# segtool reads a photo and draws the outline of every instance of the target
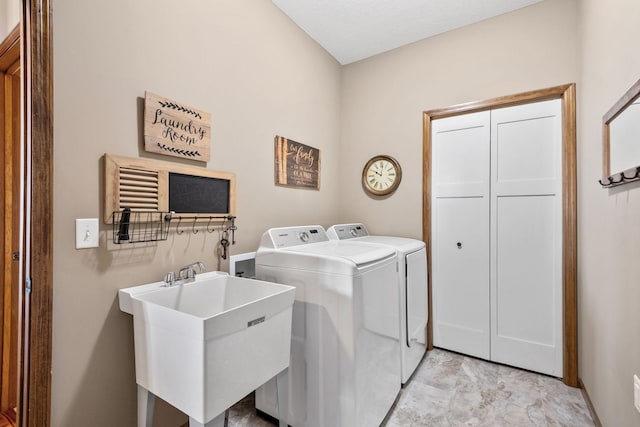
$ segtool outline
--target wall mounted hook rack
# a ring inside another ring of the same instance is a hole
[[[599,184],[604,188],[608,188],[617,186],[626,183],[640,180],[640,167],[635,167],[637,168],[630,169],[617,174],[611,175],[598,180]]]
[[[191,220],[191,233],[196,234],[200,231],[198,228],[199,224],[205,227],[207,233],[213,233],[218,229],[228,234],[230,230],[232,234],[232,240],[231,244],[235,244],[235,232],[238,228],[235,224],[236,217],[232,215],[183,215],[172,212],[146,211],[137,211],[126,208],[121,211],[112,212],[113,240],[114,244],[149,242],[167,240],[172,221],[177,221],[175,231],[177,235],[182,235],[186,230],[180,226],[184,220],[187,224]]]

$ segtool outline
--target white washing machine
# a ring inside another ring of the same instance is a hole
[[[293,310],[290,366],[288,383],[289,411],[285,420],[292,426],[334,427],[377,426],[382,422],[400,390],[399,294],[393,285],[397,280],[397,258],[393,248],[356,242],[331,241],[321,225],[270,229],[263,236],[255,258],[256,278],[296,286],[296,294]],[[256,408],[278,419],[275,379],[256,390]]]
[[[399,237],[381,236],[370,236],[365,226],[360,223],[335,225],[326,230],[330,239],[345,241],[360,242],[391,247],[397,250],[399,262],[400,318],[402,385],[408,381],[426,352],[426,330],[428,318],[428,308],[427,295],[428,289],[426,247],[423,241]]]

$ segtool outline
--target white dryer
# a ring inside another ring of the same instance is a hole
[[[320,225],[269,229],[263,236],[255,258],[255,272],[258,279],[296,286],[296,294],[293,310],[290,366],[289,371],[289,412],[286,417],[287,424],[294,426],[333,427],[377,426],[382,422],[400,390],[399,296],[393,285],[397,280],[397,259],[393,248],[354,242],[330,241],[324,229]],[[278,419],[275,379],[256,390],[256,408]]]
[[[335,225],[326,230],[330,239],[343,241],[360,242],[391,247],[397,250],[399,261],[399,276],[398,281],[400,292],[400,319],[402,385],[408,381],[426,352],[426,332],[428,317],[428,290],[426,246],[423,241],[399,237],[381,236],[370,236],[365,226],[360,223]]]

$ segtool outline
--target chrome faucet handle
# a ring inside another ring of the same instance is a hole
[[[195,277],[195,273],[196,273],[194,268],[193,265],[189,265],[180,269],[178,273],[178,279],[182,280],[183,279],[192,279]]]
[[[183,267],[178,271],[178,280],[189,279],[194,279],[196,274],[196,267],[200,269],[201,273],[205,271],[205,267],[203,263],[199,261],[193,263]]]
[[[172,286],[175,282],[175,274],[174,272],[170,272],[166,274],[164,278],[164,281],[168,286]]]
[[[205,272],[206,270],[206,268],[203,262],[199,261],[197,261],[190,265],[193,267],[197,267],[196,266],[200,269],[200,272]]]
[[[185,266],[186,267],[181,268],[181,271],[187,271],[188,269],[192,269],[195,271],[196,266],[198,269],[199,267],[200,272],[205,272],[206,267],[205,266],[201,261],[197,261],[195,262],[190,264]]]

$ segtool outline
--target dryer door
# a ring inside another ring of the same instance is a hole
[[[426,329],[428,316],[427,287],[427,275],[426,248],[407,254],[405,259],[406,263],[406,288],[405,311],[407,330],[406,345],[410,347],[417,342],[422,345],[426,345]]]

